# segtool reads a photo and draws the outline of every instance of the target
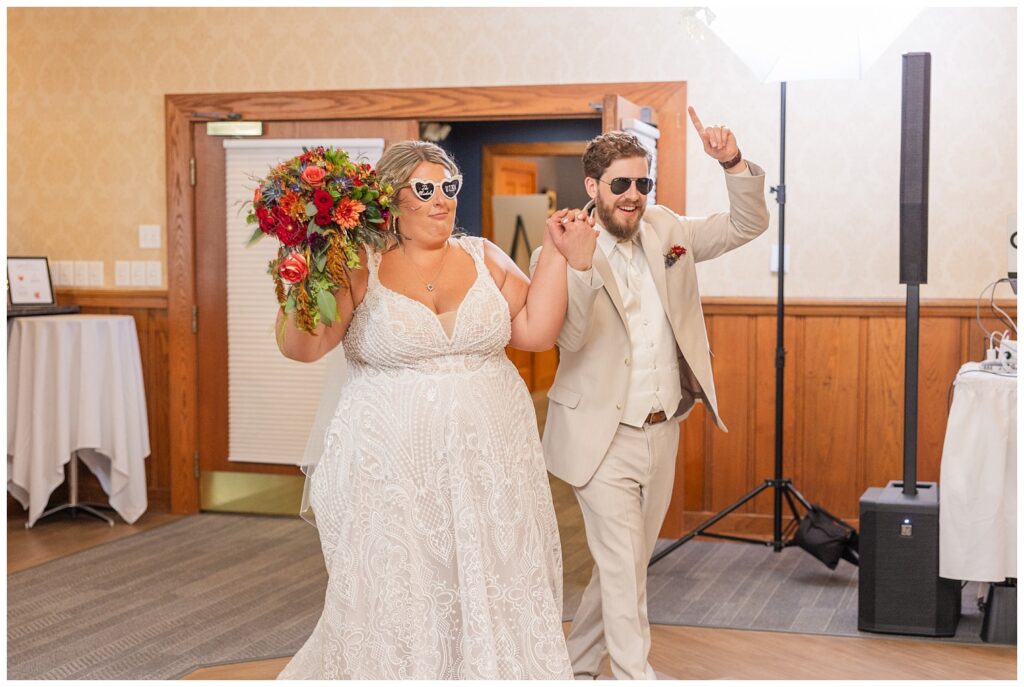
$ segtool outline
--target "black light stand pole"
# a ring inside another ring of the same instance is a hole
[[[770,189],[776,196],[779,218],[778,266],[777,326],[775,417],[775,458],[774,473],[775,485],[773,511],[773,549],[777,552],[782,550],[782,492],[780,488],[783,477],[783,407],[785,357],[784,338],[784,286],[785,262],[785,185],[786,81],[781,83],[780,122],[780,172],[779,185]]]
[[[697,536],[704,536],[770,546],[777,552],[792,544],[792,539],[784,539],[782,524],[783,495],[793,516],[794,525],[800,523],[794,497],[809,511],[811,505],[792,485],[791,480],[783,477],[783,404],[785,359],[784,336],[785,207],[786,198],[785,185],[786,82],[781,82],[780,122],[780,184],[769,190],[775,194],[779,209],[778,293],[777,298],[777,344],[775,362],[776,374],[775,421],[775,459],[773,479],[767,480],[733,504],[704,522],[651,558],[649,567]],[[768,488],[774,489],[773,518],[773,537],[771,541],[760,539],[720,534],[706,531],[711,527]]]

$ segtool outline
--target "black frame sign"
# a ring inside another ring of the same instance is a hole
[[[8,302],[12,305],[51,305],[55,303],[53,287],[47,257],[7,257]]]

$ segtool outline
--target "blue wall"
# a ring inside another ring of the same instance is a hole
[[[451,130],[447,138],[439,144],[454,158],[464,177],[464,188],[460,194],[456,226],[473,235],[480,235],[482,222],[481,191],[482,146],[499,143],[549,142],[564,141],[588,141],[601,133],[601,119],[586,120],[560,120],[493,122],[449,122]]]

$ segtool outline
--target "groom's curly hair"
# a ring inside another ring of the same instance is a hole
[[[610,131],[595,138],[588,143],[582,158],[584,173],[586,177],[599,179],[610,164],[619,159],[637,157],[645,157],[649,167],[652,160],[650,152],[646,149],[635,135],[621,131]]]

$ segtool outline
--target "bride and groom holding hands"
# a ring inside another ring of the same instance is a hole
[[[650,155],[634,136],[621,132],[606,133],[589,142],[583,160],[588,207],[552,214],[527,276],[497,246],[481,238],[452,235],[461,177],[453,161],[434,144],[411,140],[391,146],[376,165],[381,180],[395,188],[397,211],[390,219],[395,245],[386,251],[366,250],[362,269],[349,272],[349,288],[337,291],[338,321],[309,334],[287,324],[291,315],[279,312],[280,350],[294,360],[315,361],[340,343],[344,348],[349,372],[308,489],[329,577],[323,612],[311,636],[278,677],[306,679],[520,679],[595,678],[606,654],[617,679],[652,679],[645,571],[671,498],[680,423],[699,399],[721,429],[694,263],[716,257],[757,237],[769,226],[763,170],[743,159],[732,133],[725,127],[704,127],[691,107],[689,113],[707,154],[724,167],[730,210],[702,218],[688,218],[646,201],[651,190]],[[595,567],[567,637],[562,630],[562,557],[547,471],[572,485],[581,508]],[[526,350],[560,349],[542,443],[529,393],[503,349],[508,345]]]

